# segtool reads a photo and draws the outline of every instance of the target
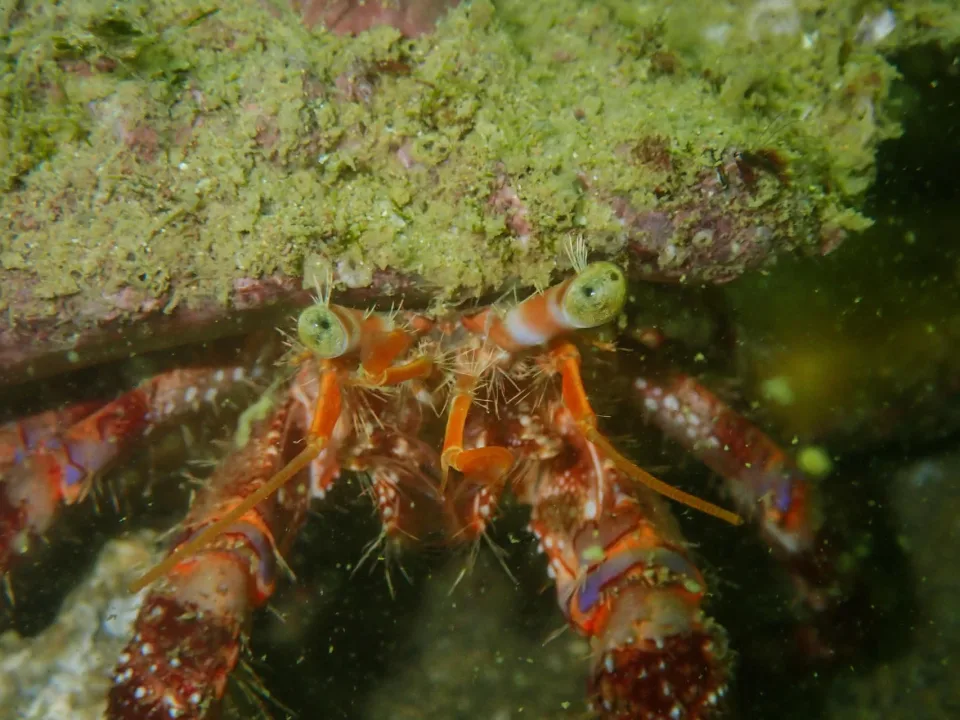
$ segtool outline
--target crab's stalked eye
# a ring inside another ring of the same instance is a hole
[[[613,320],[621,310],[625,302],[627,285],[624,274],[615,264],[608,262],[596,262],[588,265],[571,282],[563,299],[563,309],[569,321],[574,327],[583,328],[595,327]]]
[[[327,359],[340,357],[349,350],[349,333],[343,322],[330,307],[318,304],[305,309],[301,313],[298,320],[298,336],[303,345],[320,358]]]

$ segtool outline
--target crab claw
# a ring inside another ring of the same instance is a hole
[[[601,648],[589,682],[589,696],[594,707],[606,720],[624,720],[643,717],[653,720],[699,720],[718,716],[721,701],[726,692],[730,666],[723,629],[708,619],[702,622],[691,619],[683,601],[671,590],[653,591],[636,586],[624,590],[605,632],[595,639],[595,647]],[[687,625],[682,631],[664,634],[653,629],[678,628]],[[645,607],[641,613],[637,611],[639,605]]]

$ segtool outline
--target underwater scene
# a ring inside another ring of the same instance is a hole
[[[7,1],[0,10],[0,720],[136,719],[551,720],[936,720],[960,717],[960,602],[960,375],[960,4],[946,0],[127,0]]]

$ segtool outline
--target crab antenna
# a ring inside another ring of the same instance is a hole
[[[656,478],[625,458],[612,445],[595,427],[587,423],[580,423],[580,429],[588,440],[599,448],[607,458],[611,460],[618,469],[632,479],[666,497],[736,526],[743,524],[743,520],[740,515],[708,502],[694,495],[685,492]]]
[[[153,567],[129,586],[130,593],[136,593],[159,578],[165,575],[184,559],[200,551],[211,543],[228,527],[281,487],[320,454],[327,442],[327,437],[316,437],[296,456],[283,468],[267,482],[244,499],[215,522],[207,526],[199,533],[178,547],[162,561]]]

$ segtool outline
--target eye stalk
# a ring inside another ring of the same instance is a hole
[[[588,328],[600,326],[614,319],[624,306],[626,299],[627,285],[625,277],[621,269],[613,263],[602,261],[589,264],[570,282],[562,302],[563,310],[570,324],[577,328]]]
[[[302,310],[297,323],[298,336],[303,345],[318,357],[324,359],[330,359],[340,357],[349,350],[349,332],[343,322],[329,306],[318,304]]]

